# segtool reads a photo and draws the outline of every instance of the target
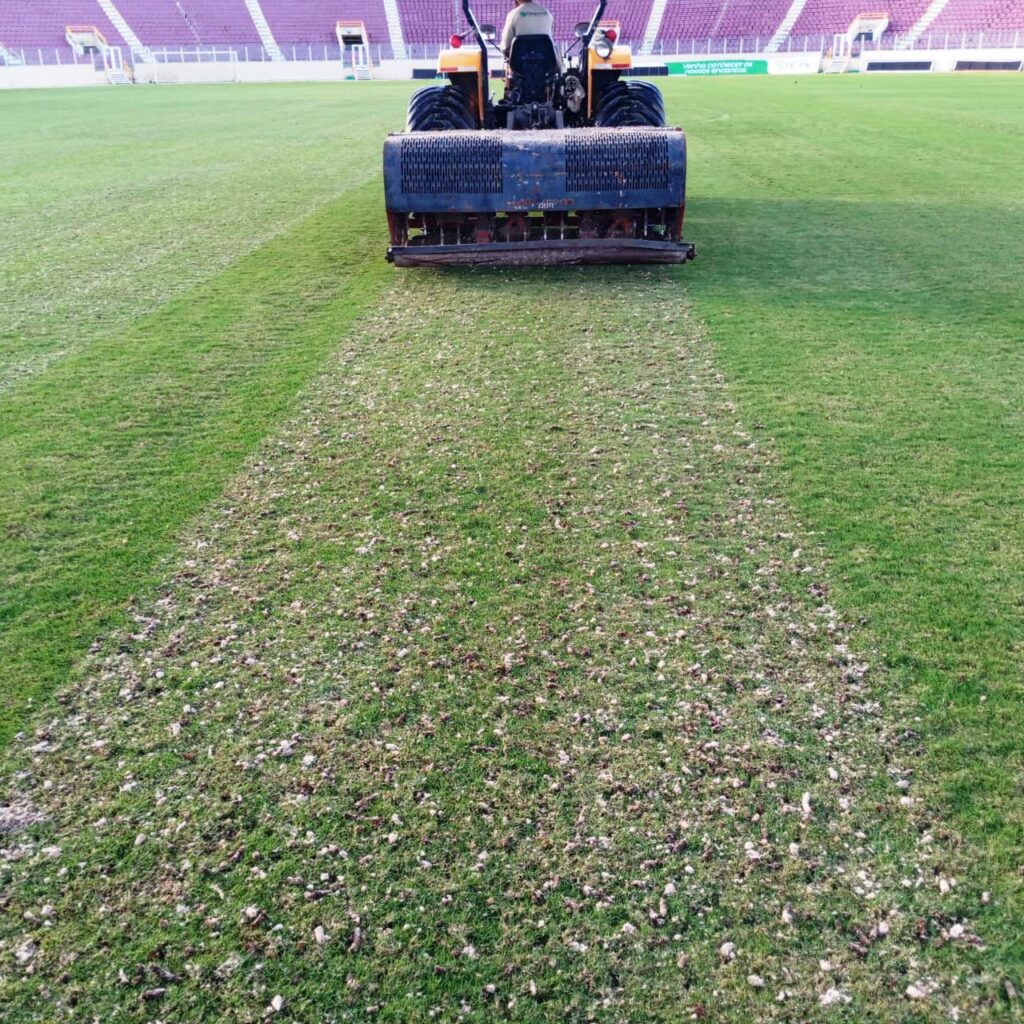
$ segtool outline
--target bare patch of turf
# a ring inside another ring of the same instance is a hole
[[[31,826],[47,821],[47,816],[26,800],[15,800],[9,805],[0,805],[0,836],[8,836],[15,835],[26,830]]]
[[[517,274],[399,276],[381,309],[363,321],[289,427],[273,438],[192,534],[163,591],[136,608],[136,628],[98,652],[53,718],[9,753],[0,800],[31,800],[53,819],[30,829],[2,871],[1,982],[9,1020],[88,1018],[251,1021],[276,1012],[300,1020],[820,1020],[984,1019],[1001,1011],[996,980],[985,976],[973,923],[985,883],[966,864],[955,835],[931,817],[914,778],[921,747],[911,711],[894,699],[829,597],[830,581],[808,533],[776,499],[771,462],[735,411],[671,272],[562,272],[539,294]],[[565,331],[565,296],[587,296],[574,332]]]

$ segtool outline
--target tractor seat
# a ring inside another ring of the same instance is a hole
[[[546,101],[549,83],[559,72],[561,66],[551,36],[538,34],[514,37],[511,47],[508,60],[512,78],[512,84],[518,103],[542,103]]]

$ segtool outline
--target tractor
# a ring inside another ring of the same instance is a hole
[[[575,25],[574,40],[560,56],[550,35],[525,35],[514,38],[508,56],[502,97],[493,99],[490,88],[490,50],[497,50],[493,25],[479,25],[468,0],[461,0],[468,31],[454,35],[439,57],[438,70],[449,82],[418,89],[409,101],[406,131],[387,136],[384,151],[385,196],[391,241],[386,257],[397,266],[683,263],[695,257],[695,247],[682,239],[686,176],[686,143],[683,131],[667,127],[661,93],[652,83],[623,77],[633,67],[630,49],[619,42],[617,24],[602,22],[608,0],[600,0],[591,20]]]

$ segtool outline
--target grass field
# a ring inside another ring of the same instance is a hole
[[[0,169],[0,670],[3,704],[0,1002],[6,1020],[258,1020],[271,1013],[297,1020],[1019,1020],[1022,983],[1024,544],[1024,296],[1024,79],[998,75],[667,82],[668,109],[690,136],[689,230],[701,256],[687,269],[403,274],[384,266],[379,151],[382,133],[401,125],[407,85],[170,88],[3,94]]]

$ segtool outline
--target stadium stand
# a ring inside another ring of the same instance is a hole
[[[405,41],[416,43],[436,43],[445,39],[453,27],[462,32],[466,27],[460,8],[450,0],[398,0]],[[639,44],[652,8],[651,0],[617,0],[607,14],[609,18],[620,23],[623,40]],[[573,37],[573,27],[578,21],[589,20],[596,6],[595,0],[548,0],[548,5],[555,18],[555,32],[558,39],[569,42]],[[494,23],[499,33],[511,5],[510,0],[474,0],[473,9],[480,23]]]
[[[62,49],[70,56],[71,51],[66,39],[67,25],[91,25],[96,27],[112,46],[126,44],[96,0],[0,0],[0,38],[7,49],[14,51],[39,48]]]
[[[1024,30],[1024,3],[1001,0],[950,0],[947,5],[931,26],[932,30],[937,33],[954,33],[973,32],[981,30],[1000,31]]]
[[[620,24],[623,40],[628,43],[640,43],[650,15],[651,0],[616,0],[608,6],[607,18]],[[553,0],[550,7],[555,17],[555,37],[566,42],[572,38],[572,28],[579,22],[589,22],[596,6],[595,0]],[[472,6],[479,22],[493,24],[500,33],[512,3],[502,0],[482,0]],[[424,3],[430,0],[399,0],[399,8],[402,13],[402,24],[411,5]],[[451,0],[440,0],[439,7],[451,12],[452,8]],[[458,22],[460,30],[465,29],[465,24],[460,11]],[[423,42],[431,41],[436,37],[429,37],[424,33]],[[423,30],[429,27],[424,23]]]
[[[889,19],[889,33],[907,33],[916,23],[929,5],[929,0],[890,0],[875,4],[869,0],[821,0],[815,3],[808,3],[792,28],[791,35],[795,37],[824,35],[829,36],[847,31],[857,15],[875,11],[888,13]]]
[[[436,43],[447,38],[454,26],[462,22],[461,15],[457,23],[454,11],[454,5],[448,0],[408,0],[398,5],[405,39],[407,43]],[[478,10],[478,17],[484,21],[488,20],[486,5]]]
[[[261,7],[275,37],[282,48],[292,44],[327,43],[336,42],[335,27],[338,21],[355,21],[364,23],[371,43],[390,44],[390,35],[382,0],[274,0],[261,0]],[[451,24],[451,3],[446,4],[448,14],[447,26]],[[439,41],[435,33],[430,42]]]
[[[68,25],[94,26],[113,46],[132,47],[117,25],[147,48],[245,48],[244,59],[266,59],[265,45],[276,41],[285,56],[308,56],[296,47],[314,44],[338,55],[335,27],[338,21],[362,22],[379,56],[390,56],[393,46],[387,17],[413,48],[413,56],[432,56],[453,30],[466,29],[457,0],[101,0],[0,0],[0,63],[24,51],[45,51],[59,62],[73,58],[66,36]],[[783,42],[790,48],[830,48],[834,35],[847,32],[857,15],[880,12],[890,19],[885,38],[899,45],[924,45],[936,39],[968,39],[971,46],[981,45],[981,33],[1024,33],[1024,0],[949,0],[931,21],[921,20],[925,12],[936,13],[928,0],[807,0]],[[656,52],[685,52],[703,41],[711,51],[766,48],[792,8],[792,0],[666,0],[658,34]],[[607,13],[620,23],[622,39],[638,48],[645,35],[656,0],[617,0]],[[574,24],[591,16],[595,0],[547,0],[556,18],[556,36],[562,41],[570,41]],[[501,26],[512,0],[474,0],[479,20]],[[261,10],[272,37],[257,30]],[[926,35],[919,43],[914,28]]]
[[[115,0],[116,8],[144,45],[153,47],[170,46],[224,45],[260,45],[260,39],[243,0],[138,0]]]
[[[616,0],[610,6],[606,17],[620,24],[624,42],[640,43],[650,15],[650,0]],[[550,6],[555,18],[555,36],[565,42],[572,39],[572,28],[579,22],[589,22],[597,4],[592,0],[553,0]],[[480,23],[489,23],[497,27],[500,33],[511,4],[502,0],[482,0],[472,6]],[[402,13],[402,25],[407,11],[411,6],[425,3],[431,0],[399,0],[399,8]],[[451,0],[440,0],[438,8],[451,14],[452,6]],[[458,21],[460,31],[466,27],[460,10]],[[423,32],[423,42],[434,40]],[[422,29],[427,30],[429,26],[424,22]]]
[[[780,24],[790,4],[771,0],[734,0],[724,5],[715,33],[718,38],[770,38]]]
[[[715,2],[687,0],[668,0],[658,38],[662,40],[746,39],[768,41],[776,31],[790,6],[790,0],[715,0]]]

